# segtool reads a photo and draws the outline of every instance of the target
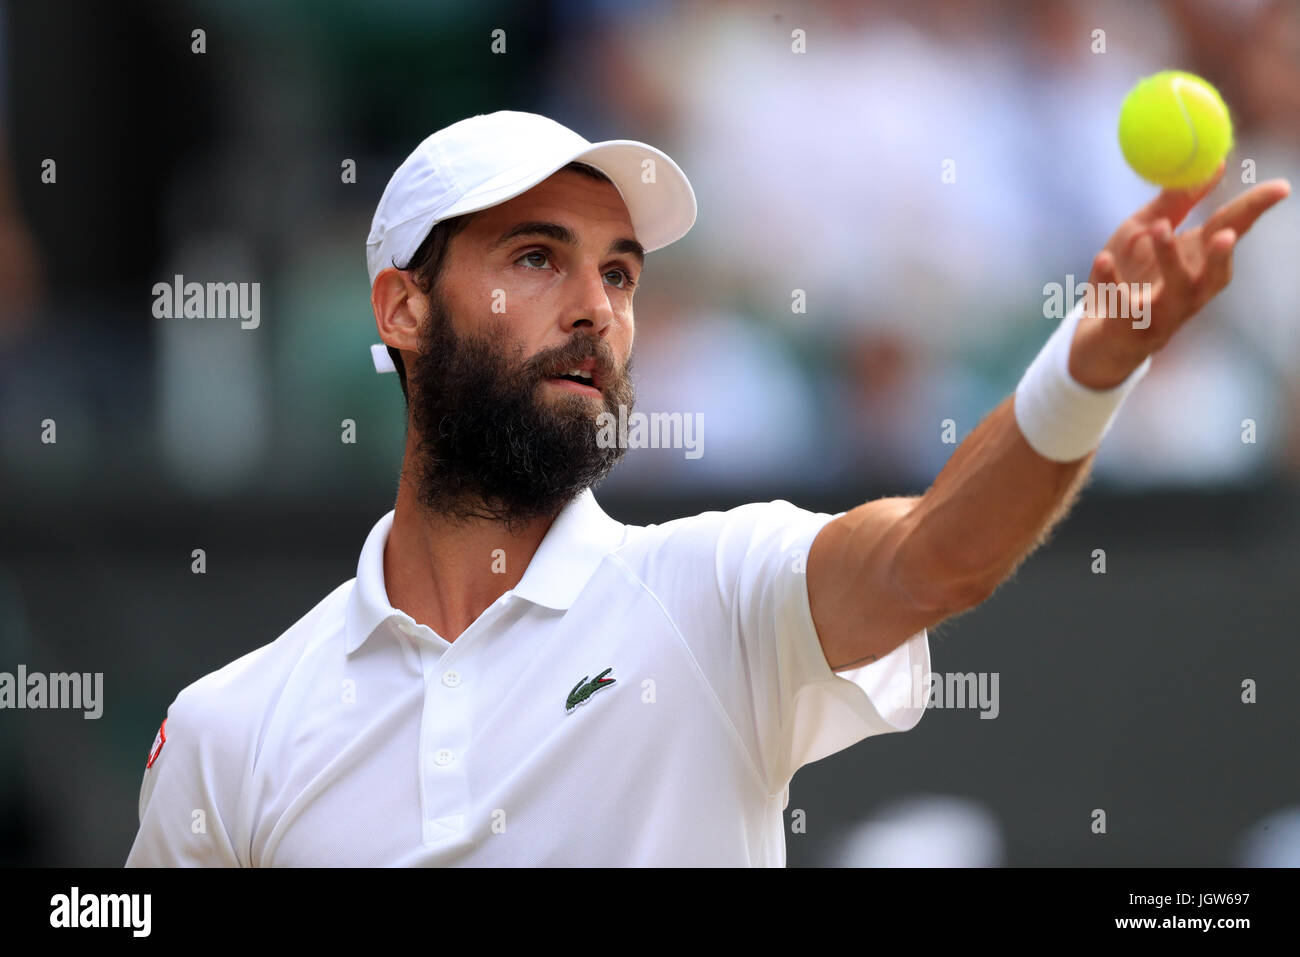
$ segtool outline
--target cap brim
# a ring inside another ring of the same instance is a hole
[[[533,166],[522,176],[511,170],[479,186],[441,215],[443,220],[496,206],[524,193],[553,175],[570,162],[581,161],[598,169],[611,179],[623,198],[637,238],[647,252],[662,248],[683,237],[694,224],[697,214],[696,196],[684,173],[673,160],[661,151],[644,143],[630,140],[611,140],[585,146],[577,152],[565,151],[539,166]]]
[[[662,248],[683,237],[694,224],[697,214],[696,197],[684,173],[670,157],[647,144],[628,140],[614,140],[595,144],[569,161],[582,161],[600,170],[610,177],[622,195],[638,239],[647,252]]]

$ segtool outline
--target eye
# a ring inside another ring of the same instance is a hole
[[[623,284],[617,287],[621,289],[630,290],[636,286],[636,282],[627,271],[621,268],[617,268],[609,271],[605,274],[607,277],[613,275],[621,275],[624,280]]]
[[[541,250],[532,250],[520,256],[516,261],[518,263],[528,259],[531,257],[540,257],[545,262],[549,262],[549,257],[547,253]],[[528,267],[531,268],[542,268],[539,266],[537,267]]]
[[[546,263],[550,263],[550,254],[541,248],[523,253],[515,260],[515,264],[522,264],[535,256],[544,264],[535,266],[530,265],[525,267],[531,269],[542,269]],[[629,291],[635,288],[637,284],[628,271],[620,267],[609,270],[604,274],[606,278],[616,275],[622,277],[622,283],[613,283],[617,288]]]

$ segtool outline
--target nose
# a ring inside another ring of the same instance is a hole
[[[604,283],[603,276],[586,274],[580,277],[572,276],[567,280],[571,286],[570,297],[562,316],[562,325],[564,333],[569,334],[583,328],[589,333],[602,338],[606,335],[615,318]]]

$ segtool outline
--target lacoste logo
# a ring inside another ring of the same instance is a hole
[[[580,680],[570,692],[566,701],[566,713],[570,713],[579,705],[583,703],[598,691],[615,683],[616,679],[604,677],[612,671],[612,667],[602,672],[594,679],[589,681],[587,676]]]

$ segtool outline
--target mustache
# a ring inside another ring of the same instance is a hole
[[[540,379],[559,374],[589,359],[595,359],[595,371],[601,381],[608,382],[613,380],[617,366],[612,348],[604,340],[595,336],[576,336],[563,346],[540,353],[532,358],[528,364],[529,373],[535,378]]]

